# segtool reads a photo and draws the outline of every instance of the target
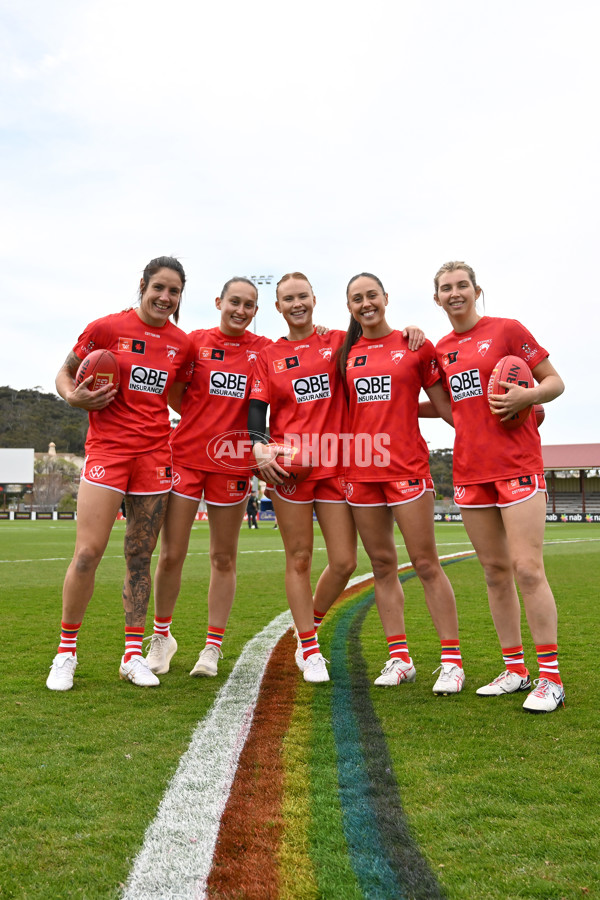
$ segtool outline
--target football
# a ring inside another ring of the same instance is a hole
[[[543,404],[536,404],[533,408],[533,412],[535,416],[537,425],[539,427],[545,419],[545,412]]]
[[[300,450],[296,447],[288,447],[280,446],[276,460],[277,464],[287,471],[288,475],[284,478],[284,483],[291,484],[300,484],[308,478],[312,471],[312,466],[302,464]],[[260,478],[264,478],[261,471],[258,467],[253,469],[253,473]]]
[[[119,365],[117,359],[111,351],[101,349],[92,351],[81,363],[77,371],[75,381],[77,387],[89,376],[94,376],[93,380],[88,387],[90,390],[94,391],[108,384],[112,384],[118,390],[120,381]]]
[[[512,355],[507,355],[497,362],[489,379],[487,392],[488,397],[493,394],[507,393],[507,389],[499,386],[500,382],[514,383],[526,388],[534,387],[534,381],[531,371],[526,362],[519,357]],[[500,425],[507,430],[511,430],[520,426],[526,421],[533,407],[529,406],[515,414],[508,421],[501,421],[500,417],[496,416]]]

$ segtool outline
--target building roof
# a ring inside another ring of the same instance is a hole
[[[580,444],[542,445],[542,451],[545,470],[576,469],[583,469],[600,468],[600,443],[591,443],[587,444]]]

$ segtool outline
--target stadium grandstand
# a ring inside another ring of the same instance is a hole
[[[554,520],[566,517],[573,522],[585,520],[600,521],[600,443],[579,444],[542,445],[542,451],[548,492],[547,519]]]
[[[591,444],[567,444],[542,446],[542,450],[548,495],[546,518],[547,522],[600,522],[600,442]],[[449,499],[435,502],[435,521],[461,521],[460,509]]]

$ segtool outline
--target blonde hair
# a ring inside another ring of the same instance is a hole
[[[277,283],[276,288],[276,296],[278,296],[278,291],[280,285],[288,280],[293,279],[303,280],[307,282],[314,296],[314,291],[310,282],[308,278],[302,273],[297,271],[290,273],[284,274]]]
[[[472,284],[475,289],[477,288],[477,282],[475,272],[472,267],[467,264],[463,261],[450,261],[443,264],[437,272],[434,278],[435,293],[437,294],[439,286],[439,281],[443,274],[457,270],[462,270],[466,271]]]

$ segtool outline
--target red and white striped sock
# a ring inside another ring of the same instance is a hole
[[[133,656],[142,656],[142,642],[144,634],[144,628],[125,626],[125,645],[124,662],[126,663],[130,661]]]
[[[306,661],[311,655],[321,652],[319,646],[315,627],[311,631],[297,634],[302,646],[303,656]]]
[[[550,645],[536,645],[536,651],[539,668],[540,679],[544,678],[557,684],[563,684],[559,673],[558,664],[558,649],[556,644]]]
[[[315,629],[318,629],[322,622],[326,614],[327,613],[322,613],[315,609],[314,609],[313,613],[314,617],[314,625]]]
[[[516,673],[522,678],[526,678],[529,674],[524,662],[524,653],[522,644],[517,646],[508,648],[502,648],[502,653],[505,667],[508,671]]]
[[[57,654],[66,653],[71,653],[72,655],[76,655],[76,648],[78,633],[82,623],[71,624],[61,621],[61,634]]]
[[[455,665],[462,669],[462,661],[459,638],[455,640],[441,640],[441,664]]]
[[[170,633],[170,627],[172,623],[172,616],[167,618],[160,618],[155,615],[154,622],[154,633],[166,637],[168,637]]]
[[[388,643],[390,656],[392,658],[399,658],[406,663],[410,663],[410,656],[408,651],[406,635],[404,634],[385,637]]]
[[[225,628],[217,628],[209,625],[207,631],[206,646],[216,646],[220,651],[225,632]]]

